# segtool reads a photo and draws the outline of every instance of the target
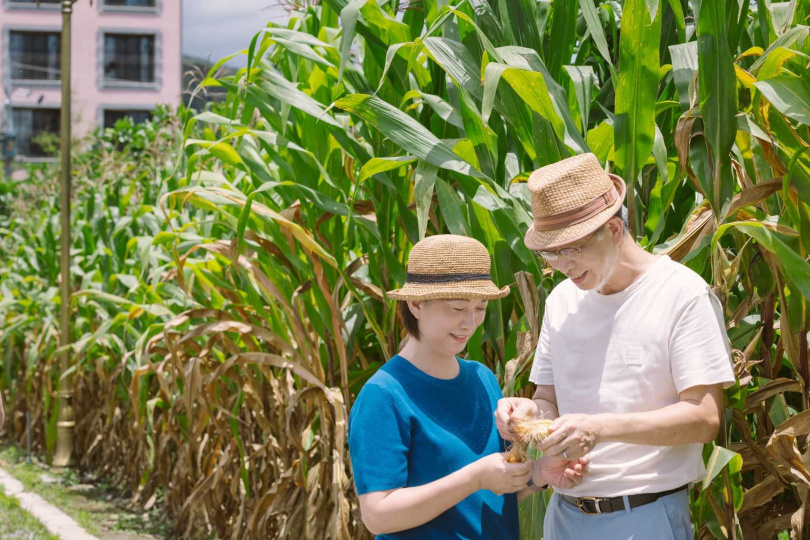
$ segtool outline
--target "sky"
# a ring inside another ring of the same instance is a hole
[[[210,58],[215,61],[234,52],[247,48],[254,34],[263,28],[269,20],[281,24],[286,23],[286,12],[279,5],[279,0],[183,0],[183,54],[203,58]],[[246,63],[246,56],[242,55],[228,64],[243,67]]]

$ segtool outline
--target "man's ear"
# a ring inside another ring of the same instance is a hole
[[[421,314],[421,310],[424,304],[424,301],[416,301],[408,300],[407,303],[409,309],[413,316],[418,320]]]
[[[614,240],[614,242],[619,242],[624,233],[624,228],[623,223],[621,219],[617,217],[613,217],[606,223],[607,229],[610,235]]]

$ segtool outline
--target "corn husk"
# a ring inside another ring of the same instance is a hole
[[[526,461],[528,447],[533,444],[538,444],[544,440],[549,434],[549,428],[552,424],[552,420],[546,420],[541,417],[511,417],[508,423],[511,432],[514,436],[513,443],[508,456],[507,461],[513,463]]]

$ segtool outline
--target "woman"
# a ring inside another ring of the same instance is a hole
[[[402,351],[378,370],[362,389],[352,409],[349,426],[350,456],[364,524],[379,539],[518,539],[517,499],[547,484],[570,487],[581,482],[587,457],[575,462],[541,459],[534,463],[507,463],[503,439],[498,435],[493,414],[502,395],[493,373],[481,363],[456,358],[484,318],[487,301],[509,295],[509,287],[499,289],[490,279],[490,257],[484,245],[474,239],[453,235],[438,235],[416,243],[409,257],[407,280],[403,288],[387,293],[396,300],[409,337]]]

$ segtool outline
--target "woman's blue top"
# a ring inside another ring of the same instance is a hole
[[[459,359],[460,373],[451,380],[438,379],[424,373],[398,354],[378,370],[363,387],[351,411],[349,426],[349,445],[355,483],[359,496],[371,492],[424,485],[448,475],[489,454],[504,451],[505,444],[497,432],[493,414],[502,393],[492,372],[481,363]],[[379,535],[376,539],[443,539],[494,539],[517,540],[519,535],[516,494],[498,495],[488,490],[479,490],[432,520],[420,526],[393,534]]]

